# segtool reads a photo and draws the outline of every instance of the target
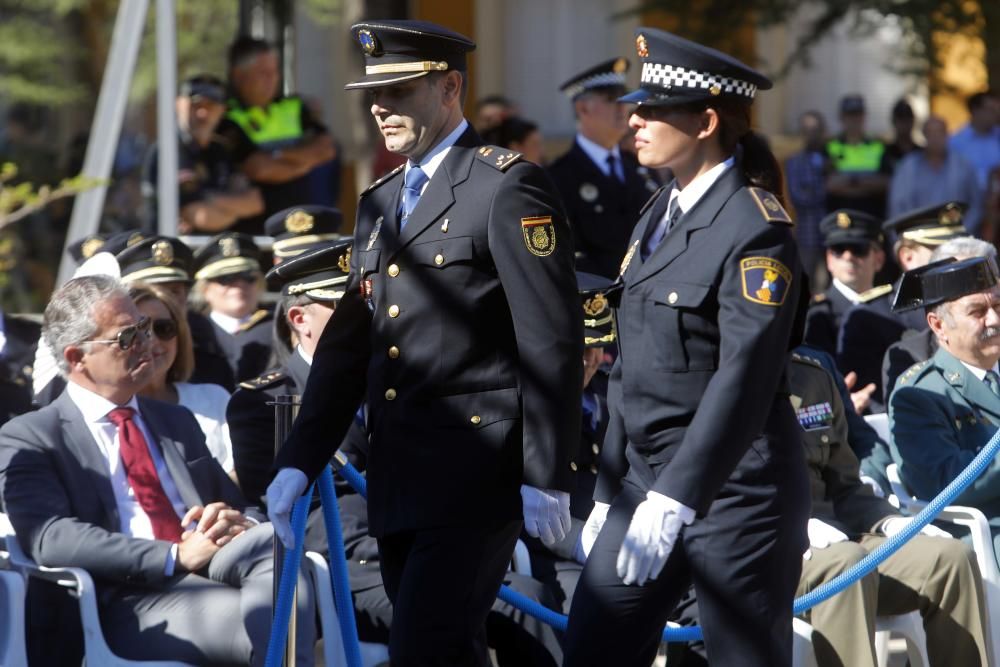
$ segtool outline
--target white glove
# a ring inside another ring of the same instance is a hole
[[[295,545],[295,539],[290,522],[292,508],[297,499],[305,492],[308,482],[306,475],[302,471],[295,468],[281,468],[268,487],[266,493],[267,513],[275,534],[287,549],[293,549]]]
[[[882,523],[881,529],[885,536],[890,538],[903,531],[913,519],[910,517],[900,517],[891,517]],[[953,538],[953,535],[932,524],[928,524],[919,531],[919,534],[932,537]]]
[[[885,498],[885,494],[882,488],[876,480],[869,476],[864,474],[860,474],[859,478],[862,483],[870,487],[875,496],[881,498]]]
[[[656,578],[665,564],[684,525],[688,525],[694,520],[695,514],[694,510],[665,495],[649,490],[645,500],[636,507],[617,558],[617,572],[626,585],[636,584],[641,586],[648,580]]]
[[[574,559],[581,564],[585,563],[594,543],[602,528],[605,522],[610,505],[606,503],[599,502],[595,502],[594,506],[580,533],[577,544],[574,549]]]
[[[540,538],[544,545],[551,545],[563,539],[569,531],[571,526],[571,520],[569,507],[571,498],[567,492],[547,489],[539,489],[526,485],[521,485],[520,490],[522,500],[525,529],[530,536]]]
[[[811,549],[823,549],[835,543],[843,542],[848,540],[848,536],[838,529],[818,519],[810,518],[807,525],[807,530],[810,547],[803,555],[804,560],[809,560],[811,557]]]

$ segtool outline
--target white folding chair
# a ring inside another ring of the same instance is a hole
[[[989,523],[984,514],[976,508],[957,505],[949,505],[942,510],[935,520],[964,527],[970,532],[972,546],[982,575],[986,597],[986,623],[991,661],[990,665],[1000,653],[1000,584],[1000,569],[998,565]],[[899,499],[901,511],[911,514],[916,514],[926,506],[928,502],[914,498],[902,481],[896,464],[889,464],[886,469],[886,475],[894,494]]]
[[[78,600],[84,637],[85,661],[88,665],[103,667],[186,667],[186,663],[171,661],[134,661],[121,658],[114,654],[104,639],[97,608],[96,590],[91,576],[81,568],[68,567],[56,568],[40,566],[28,557],[21,548],[6,516],[0,513],[0,537],[4,538],[11,568],[21,574],[23,578],[35,577],[56,583]],[[23,619],[23,609],[19,617]]]
[[[325,667],[346,667],[347,662],[341,630],[334,600],[328,563],[322,555],[316,552],[306,552],[307,567],[306,568],[315,592],[323,635],[323,644]],[[389,661],[388,645],[361,641],[360,650],[363,667],[372,667]]]

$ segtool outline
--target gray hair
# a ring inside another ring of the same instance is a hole
[[[127,294],[118,279],[105,275],[93,275],[73,279],[67,282],[53,294],[44,312],[42,335],[44,341],[51,350],[60,372],[64,376],[68,375],[70,368],[62,352],[69,346],[76,345],[89,339],[99,332],[94,316],[94,309],[100,303],[112,297],[121,296],[127,298]]]
[[[994,257],[998,254],[995,246],[989,242],[970,236],[962,236],[950,240],[939,246],[933,251],[930,261],[936,261],[950,257],[964,258],[981,257]]]

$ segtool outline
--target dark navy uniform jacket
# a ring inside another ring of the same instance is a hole
[[[725,171],[693,208],[683,215],[652,254],[643,262],[639,246],[657,222],[651,214],[662,207],[648,206],[637,225],[621,270],[623,283],[617,315],[620,354],[612,371],[608,396],[610,416],[595,499],[610,503],[620,488],[620,478],[625,475],[640,488],[662,493],[704,515],[727,479],[754,474],[774,461],[801,456],[796,421],[789,402],[784,372],[789,349],[798,342],[804,298],[802,272],[789,219],[771,193],[749,188],[738,166]],[[670,196],[666,187],[660,197]]]
[[[805,327],[804,342],[829,354],[836,357],[838,335],[843,317],[854,304],[831,284],[825,292],[815,295],[809,305]]]
[[[360,403],[367,397],[370,453],[368,461],[370,528],[374,536],[471,521],[503,521],[521,518],[520,485],[570,490],[569,464],[580,437],[583,332],[573,264],[573,244],[560,201],[543,169],[502,148],[484,146],[470,129],[452,146],[426,187],[402,234],[397,220],[403,181],[402,168],[375,183],[360,198],[349,281],[344,296],[321,337],[296,425],[275,466],[293,466],[315,478],[345,434]]]
[[[0,354],[0,426],[13,417],[32,410],[32,379],[34,358],[41,328],[38,323],[25,319],[4,314],[0,314],[3,319],[3,329],[6,340],[3,350]]]
[[[570,150],[550,165],[549,172],[563,200],[572,231],[578,256],[577,269],[612,278],[616,277],[641,207],[659,187],[656,177],[645,168],[639,165],[635,156],[625,150],[620,153],[625,179],[624,183],[605,175],[575,140]]]
[[[211,324],[216,340],[227,359],[236,382],[240,382],[257,376],[267,369],[271,355],[273,340],[273,314],[264,309],[259,309],[251,317],[234,335],[219,327],[213,320]]]

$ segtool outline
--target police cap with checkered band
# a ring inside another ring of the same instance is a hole
[[[435,24],[423,21],[401,20],[377,20],[358,23],[351,27],[351,33],[364,52],[366,75],[345,85],[346,90],[387,86],[422,77],[434,71],[466,71],[466,54],[474,50],[476,46],[474,42],[462,35]]]
[[[682,38],[667,32],[651,28],[639,28],[636,32],[636,50],[642,64],[639,89],[622,97],[619,101],[647,106],[672,106],[724,98],[751,104],[758,90],[771,89],[772,83],[767,77],[727,54]]]

